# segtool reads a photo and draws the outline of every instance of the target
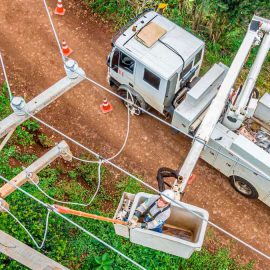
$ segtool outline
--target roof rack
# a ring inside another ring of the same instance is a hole
[[[145,14],[150,11],[154,11],[154,9],[152,8],[148,8],[146,9],[141,13],[137,15],[137,16],[132,19],[123,27],[113,36],[112,41],[112,45],[114,45],[115,41],[129,28],[132,24]]]

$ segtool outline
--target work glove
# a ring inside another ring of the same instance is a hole
[[[131,229],[132,229],[136,228],[137,224],[137,220],[136,220],[132,218],[128,223],[128,228]]]
[[[138,228],[147,229],[147,225],[148,224],[144,223],[137,222],[135,226],[135,228]]]
[[[138,222],[138,218],[139,220],[138,216],[134,215],[133,216],[131,219],[132,220],[135,222]]]
[[[145,229],[147,229],[147,223],[140,223],[140,228]]]
[[[139,219],[139,218],[142,214],[140,211],[136,210],[135,210],[133,218],[135,217],[135,218]]]

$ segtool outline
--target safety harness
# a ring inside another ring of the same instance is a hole
[[[145,212],[145,216],[147,216],[147,214],[150,220],[149,222],[151,222],[156,219],[156,217],[162,213],[163,212],[170,208],[170,204],[169,204],[164,208],[163,208],[152,216],[150,212],[150,211],[154,206],[158,200],[158,199],[152,203],[147,209]]]

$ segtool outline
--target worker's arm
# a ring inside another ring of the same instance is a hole
[[[149,229],[153,229],[157,227],[162,224],[164,224],[166,220],[170,217],[170,209],[167,209],[167,210],[158,215],[153,221],[147,222],[141,224],[141,228]]]
[[[152,197],[148,199],[140,205],[137,208],[134,213],[135,218],[139,219],[140,216],[143,215],[150,206],[157,198],[153,196],[154,197]]]

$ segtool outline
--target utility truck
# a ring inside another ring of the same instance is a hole
[[[114,38],[112,42],[112,49],[107,58],[108,70],[108,80],[111,86],[115,85],[119,94],[130,101],[124,103],[134,114],[139,115],[144,112],[139,108],[146,110],[153,108],[164,116],[171,116],[171,122],[173,126],[186,134],[195,135],[200,142],[194,141],[191,151],[183,167],[177,173],[178,179],[174,186],[182,193],[199,156],[204,160],[229,178],[232,185],[238,192],[249,198],[258,198],[270,207],[270,95],[266,93],[260,99],[255,84],[270,47],[270,20],[254,16],[250,24],[246,35],[230,69],[221,63],[215,64],[203,77],[199,78],[199,73],[203,59],[205,44],[195,36],[159,14],[151,10],[147,10],[134,19],[122,29]],[[260,45],[258,53],[244,84],[235,90],[234,85],[247,59],[252,48]],[[135,106],[130,105],[132,101]]]
[[[163,167],[158,171],[159,191],[165,190],[164,178],[174,176],[176,179],[171,187],[175,195],[173,199],[163,194],[171,203],[170,207],[171,213],[164,225],[164,229],[162,233],[140,227],[135,228],[130,226],[130,222],[138,206],[149,199],[154,195],[142,192],[135,194],[124,192],[117,208],[113,219],[82,212],[55,205],[56,210],[63,214],[72,214],[114,223],[115,233],[127,238],[130,242],[188,259],[196,251],[201,251],[208,223],[209,214],[206,210],[182,201],[185,188],[200,157],[230,178],[234,188],[246,197],[253,198],[259,198],[270,206],[270,95],[266,94],[259,99],[255,84],[270,47],[270,20],[254,16],[249,26],[244,39],[229,69],[221,63],[215,65],[200,79],[199,74],[204,52],[204,42],[156,12],[148,10],[137,17],[119,32],[112,42],[112,50],[107,59],[108,67],[108,80],[110,84],[117,86],[119,95],[123,98],[124,103],[133,114],[139,115],[152,107],[162,115],[171,116],[173,128],[195,137],[190,150],[183,164],[178,171]],[[256,45],[260,45],[257,55],[244,84],[239,89],[234,89],[235,84],[252,48]]]

